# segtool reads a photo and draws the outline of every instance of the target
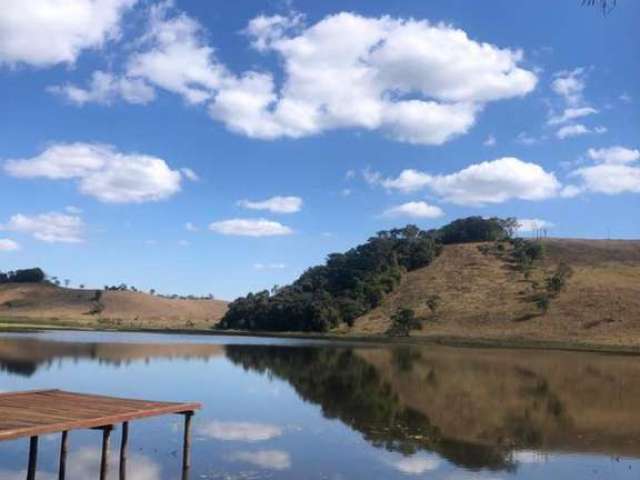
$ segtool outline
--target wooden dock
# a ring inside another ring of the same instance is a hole
[[[167,414],[182,414],[185,418],[183,453],[183,479],[187,478],[190,465],[190,432],[191,418],[196,410],[201,408],[200,403],[182,403],[139,400],[75,393],[58,390],[41,390],[25,392],[5,393],[0,394],[0,441],[30,437],[29,457],[26,480],[35,480],[39,436],[54,433],[61,433],[59,480],[65,480],[68,431],[80,429],[99,429],[103,432],[100,472],[100,479],[104,480],[107,476],[110,434],[116,424],[122,423],[122,439],[120,447],[120,479],[125,480],[129,425],[129,421]]]

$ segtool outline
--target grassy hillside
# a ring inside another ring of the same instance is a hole
[[[149,328],[209,328],[225,314],[227,302],[212,300],[168,299],[139,292],[123,291],[102,291],[100,297],[96,300],[96,290],[73,289],[63,288],[47,283],[9,283],[0,285],[0,319],[7,321],[19,321],[29,323],[59,324],[92,327]]]
[[[412,336],[448,336],[470,338],[556,340],[640,346],[640,241],[622,241],[549,239],[543,241],[545,250],[544,260],[534,263],[528,277],[514,265],[508,246],[504,251],[497,251],[492,243],[477,243],[446,245],[440,255],[429,266],[407,273],[396,290],[386,297],[378,307],[357,319],[349,334],[383,334],[391,324],[390,316],[400,308],[411,308],[423,320],[423,329],[412,332]],[[561,263],[568,264],[572,272],[563,288],[550,302],[546,312],[541,311],[534,298],[545,289],[545,281],[553,275]],[[440,301],[434,313],[426,304],[426,300],[436,295]]]

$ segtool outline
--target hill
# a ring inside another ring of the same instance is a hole
[[[60,324],[70,326],[113,328],[209,328],[223,316],[227,308],[227,302],[216,300],[194,299],[172,299],[131,291],[94,290],[62,288],[46,282],[39,283],[8,283],[0,284],[0,319],[30,323]]]
[[[379,306],[357,319],[347,333],[359,335],[381,335],[391,326],[391,316],[402,307],[412,309],[423,322],[422,329],[413,331],[411,336],[555,341],[640,346],[640,241],[557,239],[541,240],[546,255],[535,263],[527,275],[514,265],[511,251],[496,251],[493,243],[470,243],[445,245],[440,255],[429,265],[405,274],[397,288],[383,300]],[[558,271],[560,265],[568,266],[571,272],[562,288],[550,300],[545,312],[536,301],[548,280]],[[434,313],[428,306],[426,300],[435,297],[440,300]]]

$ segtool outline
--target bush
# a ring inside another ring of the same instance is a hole
[[[426,301],[427,306],[433,314],[435,314],[441,302],[441,300],[440,296],[436,295],[431,295]]]
[[[570,266],[565,263],[561,263],[556,270],[552,276],[548,278],[546,282],[546,286],[547,290],[551,296],[555,296],[563,289],[566,284],[567,280],[572,274],[572,270]]]
[[[513,219],[509,219],[491,218],[487,219],[479,216],[474,216],[456,220],[433,232],[433,235],[444,244],[449,244],[475,242],[482,242],[504,240],[511,237],[512,231],[510,225]]]
[[[417,329],[421,327],[421,322],[416,318],[415,313],[412,309],[402,308],[397,310],[395,314],[391,318],[392,323],[390,327],[386,332],[388,336],[408,337],[412,329]]]

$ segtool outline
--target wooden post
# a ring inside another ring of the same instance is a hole
[[[185,420],[184,428],[183,451],[182,479],[183,480],[187,480],[189,476],[189,472],[191,465],[190,446],[191,448],[191,420],[194,413],[193,411],[184,412]]]
[[[100,469],[100,480],[106,480],[108,472],[109,448],[110,437],[113,426],[108,426],[102,427],[103,434],[102,445],[102,451]]]
[[[119,470],[120,480],[126,480],[126,474],[127,452],[128,442],[129,426],[129,422],[124,422],[122,426],[122,436],[120,448],[120,461]]]
[[[63,431],[62,433],[60,450],[59,467],[59,471],[58,480],[65,480],[66,474],[66,469],[67,449],[68,451],[67,445],[68,431]]]
[[[38,447],[38,437],[33,435],[30,439],[29,454],[27,474],[27,480],[35,480],[36,476],[37,461]]]

